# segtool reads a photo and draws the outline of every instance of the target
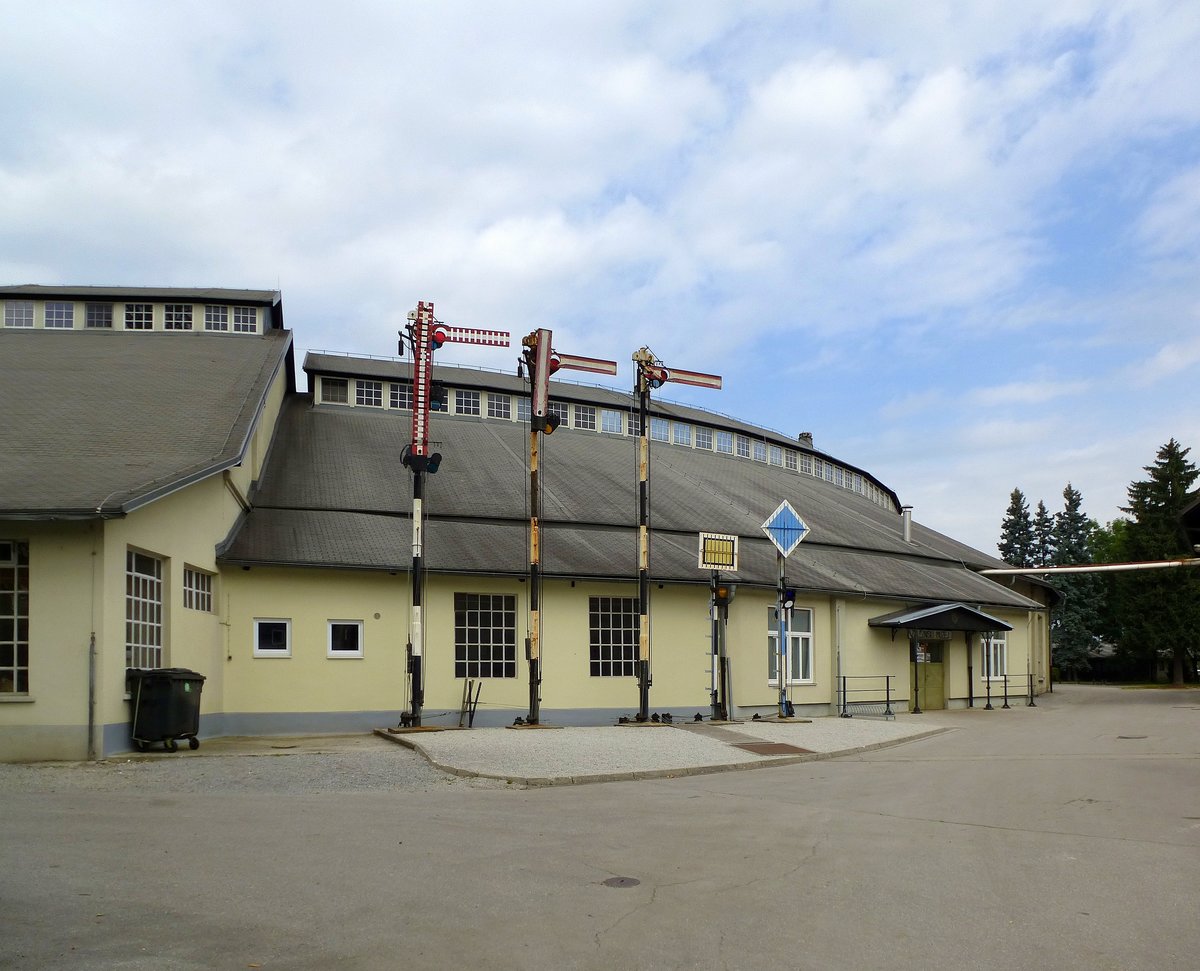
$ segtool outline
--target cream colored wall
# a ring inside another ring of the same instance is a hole
[[[88,747],[87,726],[90,638],[103,622],[103,602],[92,570],[101,553],[101,529],[96,523],[69,523],[13,522],[0,524],[0,536],[30,543],[30,619],[30,692],[28,698],[9,696],[0,701],[0,760],[45,759],[80,759],[86,757]]]
[[[225,656],[225,711],[240,713],[373,711],[406,709],[405,658],[409,618],[408,576],[362,571],[255,569],[228,569],[224,572],[222,609],[229,621],[227,652]],[[291,657],[254,657],[254,618],[291,620]],[[363,658],[327,658],[329,620],[363,620]]]

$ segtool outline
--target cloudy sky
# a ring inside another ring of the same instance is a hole
[[[879,476],[927,524],[992,553],[1011,489],[1058,510],[1067,480],[1083,491],[1085,512],[1102,522],[1115,518],[1127,487],[1170,436],[1200,450],[1200,4],[1151,0],[976,0],[972,2],[503,2],[53,2],[0,1],[0,282],[279,288],[297,346],[390,355],[407,310],[428,299],[447,322],[523,333],[550,326],[559,350],[620,360],[619,386],[631,384],[630,353],[645,343],[668,365],[723,374],[722,392],[669,388],[670,396],[787,432],[812,431],[817,447]],[[516,353],[446,347],[438,359],[512,369]]]

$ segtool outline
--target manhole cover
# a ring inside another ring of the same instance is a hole
[[[776,755],[811,754],[812,751],[785,743],[773,742],[748,742],[746,743],[733,743],[735,747],[757,754],[766,756]]]
[[[618,876],[609,878],[603,881],[603,885],[610,887],[623,888],[639,886],[641,881],[635,878]]]

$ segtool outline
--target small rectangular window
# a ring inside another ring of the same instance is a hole
[[[657,417],[650,418],[650,438],[654,441],[666,442],[670,440],[670,423],[668,419]]]
[[[578,404],[574,406],[574,427],[579,429],[592,430],[596,430],[596,408],[592,406],[582,405]]]
[[[455,410],[456,414],[479,416],[481,412],[481,396],[480,391],[460,389],[455,389]]]
[[[183,590],[185,608],[212,613],[212,602],[213,592],[212,587],[213,575],[190,567],[185,567]]]
[[[792,450],[786,450],[784,454],[784,463],[786,468],[793,471],[797,471],[797,453]]]
[[[146,303],[126,303],[124,311],[124,323],[125,329],[136,330],[149,330],[153,328],[153,305]]]
[[[736,439],[737,453],[738,457],[746,458],[750,458],[750,441],[746,436],[738,435]]]
[[[254,624],[253,657],[291,657],[291,619],[255,618]]]
[[[44,326],[48,329],[74,329],[74,314],[75,306],[73,302],[49,301],[45,305],[45,312]]]
[[[753,460],[761,462],[767,462],[767,448],[765,443],[757,440],[753,442]]]
[[[567,403],[562,402],[550,401],[547,406],[547,416],[557,416],[561,426],[567,426],[569,421],[569,407]]]
[[[780,446],[770,445],[768,449],[769,461],[771,465],[779,466],[783,466],[783,451]]]
[[[356,406],[382,407],[383,402],[382,381],[357,379],[355,383],[356,387]]]
[[[688,424],[680,422],[676,422],[673,426],[673,441],[675,445],[690,446],[692,442],[692,426]]]
[[[528,423],[531,418],[531,404],[529,399],[525,397],[518,397],[516,403],[517,421]]]
[[[192,306],[184,304],[166,304],[164,310],[164,327],[168,330],[193,330]]]
[[[623,429],[622,412],[612,409],[603,409],[601,416],[601,431],[609,433],[621,434]]]
[[[391,409],[412,410],[412,388],[411,383],[405,382],[393,382],[390,386],[390,396],[389,403]]]
[[[823,478],[829,482],[834,482],[834,465],[828,461],[824,463],[824,470]]]
[[[328,624],[328,634],[327,657],[332,658],[363,658],[363,622],[359,620],[331,620]]]
[[[807,474],[813,474],[813,461],[812,456],[806,453],[801,453],[799,461],[801,472]]]
[[[488,392],[488,418],[511,420],[511,396],[502,394]]]
[[[717,431],[715,438],[717,451],[723,453],[732,454],[734,451],[734,438],[732,433],[725,431]]]
[[[86,303],[85,308],[85,328],[112,328],[114,306],[110,303]]]
[[[229,326],[228,321],[228,307],[221,305],[207,305],[205,308],[205,330],[210,331],[228,331]]]
[[[812,634],[812,611],[805,608],[793,608],[787,632],[788,652],[787,664],[789,684],[805,684],[815,682]],[[767,607],[768,636],[767,640],[768,662],[768,681],[770,685],[778,686],[778,624],[775,608]]]
[[[641,418],[640,413],[630,412],[628,423],[628,434],[632,436],[641,436],[642,432]]]
[[[321,401],[328,403],[348,403],[348,380],[343,378],[332,378],[326,377],[321,379]]]
[[[995,632],[983,635],[982,641],[984,658],[984,667],[983,676],[984,680],[1002,680],[1006,674],[1007,667],[1006,632]]]
[[[257,313],[255,307],[245,306],[234,306],[233,311],[233,332],[238,333],[257,333]]]
[[[14,328],[32,328],[34,324],[34,306],[32,301],[20,300],[7,300],[4,304],[4,326]]]
[[[703,426],[696,426],[695,445],[697,449],[713,450],[713,429]]]

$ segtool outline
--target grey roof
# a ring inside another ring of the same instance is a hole
[[[656,581],[707,582],[707,575],[696,567],[698,530],[737,534],[742,538],[738,582],[775,586],[777,576],[775,550],[759,527],[784,497],[810,524],[811,534],[787,562],[789,581],[805,589],[852,595],[1028,607],[1039,605],[963,565],[987,566],[999,562],[914,523],[911,544],[901,538],[900,517],[857,494],[809,476],[721,454],[655,444],[652,448],[652,574]],[[222,563],[333,566],[406,572],[411,564],[411,477],[399,458],[411,435],[410,413],[314,405],[299,394],[288,403],[252,511],[221,552]],[[435,414],[429,433],[444,457],[439,473],[426,477],[426,565],[432,571],[521,575],[528,569],[527,426],[521,423]],[[630,578],[636,576],[637,438],[564,428],[541,440],[543,569],[548,576]]]
[[[155,301],[181,301],[194,300],[215,303],[249,303],[273,305],[279,303],[281,298],[279,291],[242,289],[214,288],[122,287],[104,286],[74,286],[27,284],[0,286],[0,297],[23,297],[34,299],[118,300],[124,298]]]
[[[284,367],[291,388],[291,333],[274,330],[260,336],[165,332],[0,330],[0,455],[0,518],[85,518],[118,515],[240,461],[273,377]]]
[[[1013,629],[1010,625],[982,611],[961,603],[950,603],[926,606],[921,608],[907,608],[869,619],[868,626],[898,629],[921,629],[955,631],[1009,631]]]

